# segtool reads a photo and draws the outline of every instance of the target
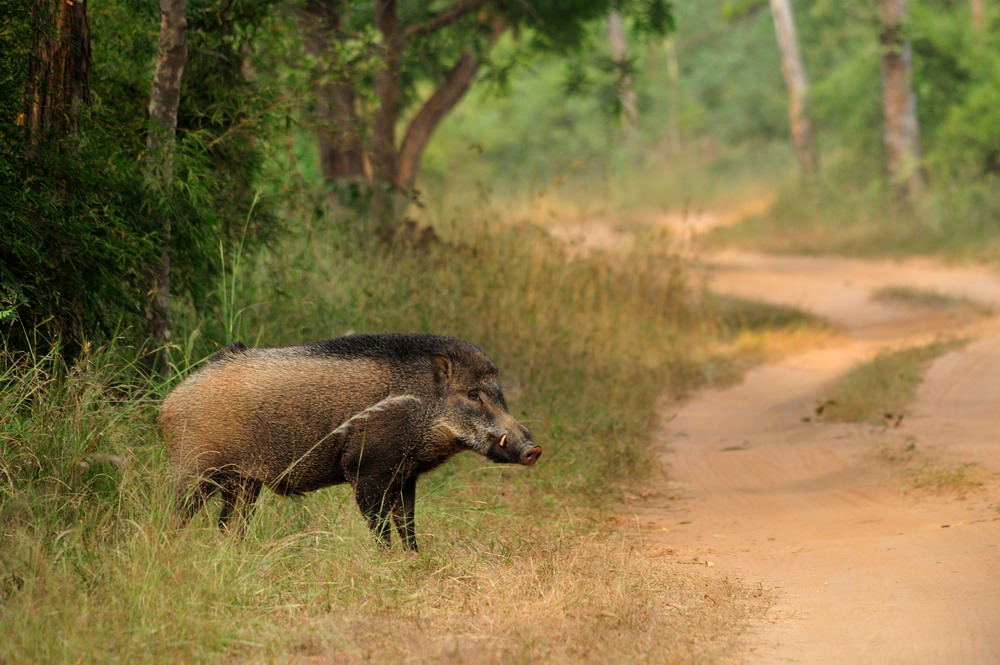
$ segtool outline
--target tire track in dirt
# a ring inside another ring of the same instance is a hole
[[[889,285],[931,289],[1000,307],[1000,276],[981,268],[943,268],[928,261],[872,262],[836,258],[776,257],[732,252],[715,256],[707,266],[709,287],[719,292],[805,309],[845,327],[844,339],[751,371],[739,386],[707,392],[689,402],[666,409],[657,444],[670,481],[629,505],[641,527],[642,545],[652,554],[670,554],[677,562],[704,565],[706,573],[731,576],[778,591],[770,618],[748,638],[746,653],[735,660],[751,663],[926,663],[931,664],[1000,663],[1000,498],[994,476],[1000,469],[1000,321],[968,306],[938,311],[871,300],[872,291]],[[807,419],[824,384],[853,365],[885,349],[929,342],[939,335],[956,333],[981,338],[962,350],[947,354],[932,365],[901,428],[822,424]],[[885,447],[900,449],[912,443],[948,461],[981,463],[987,483],[964,499],[905,491],[899,476],[875,454]]]

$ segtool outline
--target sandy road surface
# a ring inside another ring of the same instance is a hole
[[[630,505],[641,528],[643,546],[653,553],[704,566],[706,574],[731,575],[776,591],[778,598],[767,622],[757,627],[736,662],[827,664],[1000,664],[1000,489],[1000,354],[1000,321],[965,308],[934,310],[872,301],[871,292],[884,286],[909,286],[958,295],[1000,308],[1000,275],[981,268],[943,268],[925,260],[896,263],[823,258],[773,257],[732,252],[711,257],[707,276],[713,290],[803,308],[844,326],[845,339],[749,372],[742,383],[666,409],[658,443],[670,481]],[[934,362],[900,428],[821,424],[808,419],[824,383],[882,349],[923,342],[958,330],[979,340]],[[986,484],[963,499],[906,490],[898,472],[874,454],[886,445],[901,448],[911,442],[947,463],[980,462]]]

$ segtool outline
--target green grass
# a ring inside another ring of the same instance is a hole
[[[258,344],[294,343],[353,331],[406,330],[456,334],[481,344],[496,360],[515,414],[529,424],[546,454],[532,469],[493,466],[468,453],[420,480],[416,520],[423,551],[418,555],[376,549],[346,487],[329,488],[292,501],[266,493],[245,539],[223,537],[205,510],[186,530],[173,531],[165,455],[154,423],[161,387],[135,370],[136,350],[121,345],[89,350],[70,368],[54,354],[40,357],[0,354],[0,607],[0,661],[36,663],[376,662],[719,662],[768,600],[736,583],[699,577],[637,552],[610,519],[625,488],[653,467],[647,444],[659,397],[732,380],[746,361],[740,338],[802,323],[788,312],[767,313],[743,303],[696,298],[679,265],[656,252],[565,261],[560,250],[529,227],[495,226],[488,234],[445,228],[446,242],[416,253],[349,245],[328,229],[314,227],[261,255],[226,284],[226,306],[215,321],[181,313],[174,360],[192,363],[235,335]]]
[[[993,311],[987,306],[965,298],[932,290],[920,289],[904,286],[884,287],[875,291],[871,297],[875,301],[897,303],[919,308],[937,310],[963,308],[971,309],[987,315]]]
[[[870,361],[859,364],[827,386],[817,402],[816,416],[827,422],[850,422],[893,425],[899,423],[904,416],[906,406],[912,401],[926,368],[932,360],[959,346],[964,342],[942,341],[923,346],[914,347],[892,352],[883,352]]]

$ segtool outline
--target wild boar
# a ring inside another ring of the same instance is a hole
[[[416,479],[462,450],[472,450],[496,462],[533,465],[542,453],[528,430],[511,415],[497,380],[498,368],[479,347],[453,337],[396,333],[356,335],[279,348],[251,348],[237,341],[216,353],[165,397],[158,420],[166,442],[172,474],[178,488],[180,521],[185,524],[212,494],[222,494],[219,528],[242,530],[263,485],[281,495],[298,494],[345,482],[351,483],[358,506],[380,543],[390,546],[390,514],[405,548],[417,550],[414,521]]]

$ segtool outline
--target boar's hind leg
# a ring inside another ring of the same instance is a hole
[[[207,493],[201,482],[196,482],[192,483],[182,483],[177,487],[176,500],[175,524],[177,528],[182,528],[186,526],[194,516],[197,511],[203,506],[207,497]]]
[[[398,501],[393,504],[392,514],[399,535],[405,547],[415,552],[418,550],[415,534],[415,492],[417,476],[415,475],[403,482]]]
[[[237,475],[231,475],[221,481],[220,487],[223,503],[218,522],[220,530],[232,530],[238,533],[242,533],[248,524],[253,508],[261,489],[261,482],[253,479]],[[230,521],[235,513],[239,521],[235,526],[231,526]]]

